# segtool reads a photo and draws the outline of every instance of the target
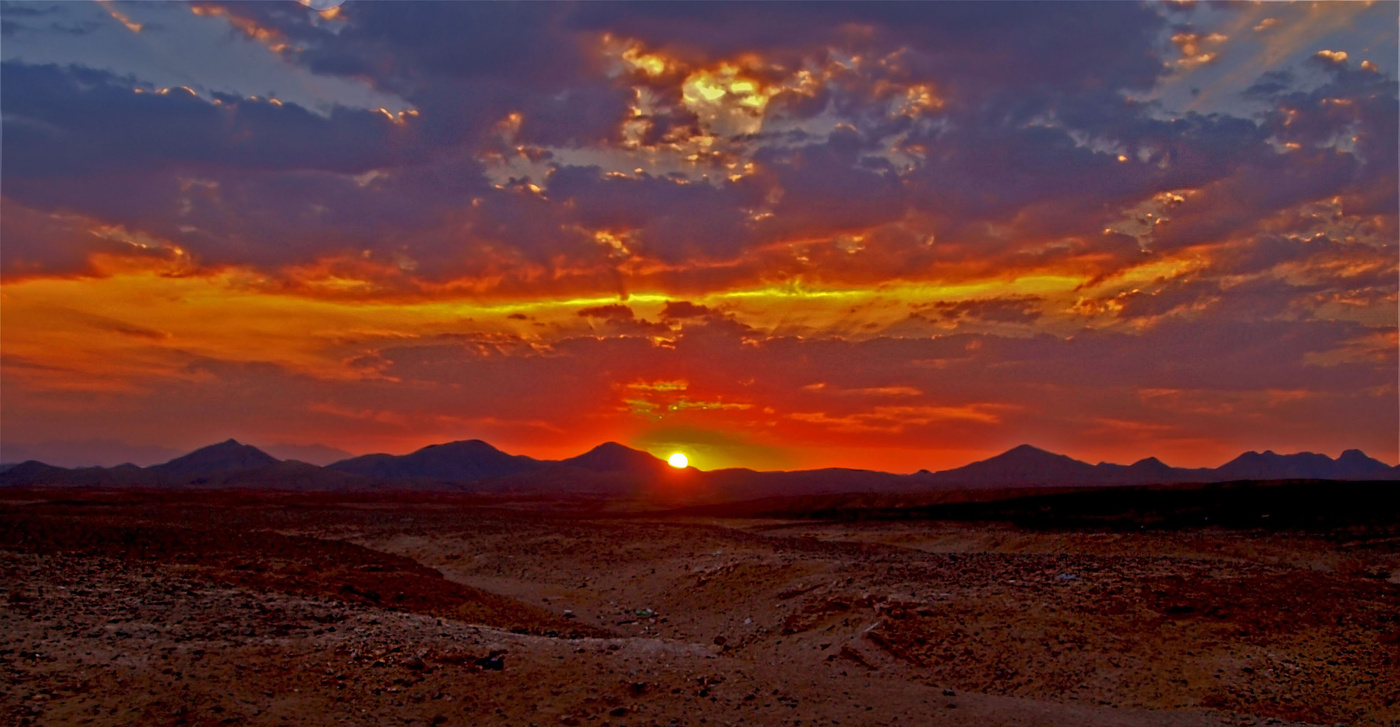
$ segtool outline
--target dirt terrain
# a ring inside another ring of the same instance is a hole
[[[1400,527],[1373,525],[1310,529],[1047,530],[990,522],[725,519],[597,510],[575,503],[436,498],[6,491],[0,494],[0,722],[17,724],[918,725],[1386,725],[1400,723]]]

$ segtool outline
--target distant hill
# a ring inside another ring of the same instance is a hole
[[[153,466],[145,469],[176,478],[205,475],[234,471],[258,469],[276,464],[280,461],[253,446],[241,444],[232,438],[220,443],[204,447],[160,465]]]
[[[559,461],[559,464],[597,472],[619,472],[637,475],[654,476],[661,475],[673,468],[666,462],[646,452],[630,448],[615,442],[606,442],[581,455]]]
[[[495,492],[546,492],[555,494],[618,497],[657,493],[672,488],[681,480],[693,483],[701,473],[692,469],[681,471],[647,452],[630,448],[615,442],[606,442],[580,455],[556,461],[539,461],[540,467],[477,485],[481,490]]]
[[[1087,463],[1027,445],[1020,445],[999,455],[955,469],[943,471],[933,474],[930,479],[940,483],[962,483],[984,485],[1038,484],[1060,484],[1092,481],[1103,478],[1106,473]]]
[[[30,460],[40,461],[51,465],[69,468],[110,467],[125,463],[132,463],[143,466],[165,462],[184,453],[182,450],[158,445],[135,445],[113,439],[87,439],[83,440],[51,440],[27,442],[6,440],[0,443],[0,451],[6,462],[14,464]]]
[[[95,467],[70,469],[53,466],[31,460],[17,464],[0,474],[0,484],[8,485],[77,486],[99,487],[108,486],[158,486],[166,483],[163,476],[130,464],[109,468]]]
[[[1095,476],[1107,482],[1118,484],[1139,484],[1175,481],[1182,476],[1178,468],[1172,468],[1154,457],[1149,457],[1127,466],[1101,462],[1094,466]]]
[[[1297,479],[1352,480],[1393,479],[1400,475],[1400,469],[1368,457],[1359,450],[1348,450],[1335,460],[1322,454],[1306,453],[1279,455],[1272,452],[1248,452],[1217,468],[1178,468],[1169,466],[1152,456],[1128,466],[1106,463],[1094,465],[1027,445],[1022,445],[994,457],[958,468],[934,473],[924,478],[931,483],[969,487],[1050,485],[1057,486],[1134,485]]]
[[[1393,468],[1369,457],[1359,450],[1346,450],[1336,461],[1322,454],[1306,452],[1290,455],[1280,455],[1270,451],[1260,453],[1249,451],[1213,471],[1214,476],[1222,480],[1313,479],[1367,479],[1388,474]]]
[[[295,460],[321,466],[355,457],[353,453],[337,448],[319,444],[302,445],[279,443],[260,447],[264,451],[276,458],[282,460]]]
[[[309,491],[358,491],[375,488],[378,483],[350,474],[331,471],[304,462],[278,460],[256,448],[231,439],[193,451],[163,464],[142,468],[128,463],[114,467],[61,468],[34,461],[20,463],[0,473],[0,484],[13,485],[95,487],[208,488],[246,488]]]
[[[523,455],[510,455],[481,440],[468,440],[428,446],[406,455],[371,454],[328,464],[327,469],[378,479],[425,478],[461,482],[509,476],[542,469],[546,463]]]

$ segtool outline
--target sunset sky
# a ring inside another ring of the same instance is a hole
[[[1397,3],[1237,4],[1030,3],[584,3],[346,2],[99,2],[1,2],[0,460],[39,457],[56,464],[149,464],[227,437],[315,460],[335,453],[405,452],[433,443],[478,437],[512,453],[565,458],[610,439],[660,454],[683,450],[700,469],[844,466],[905,472],[958,466],[1025,442],[1093,462],[1159,457],[1173,466],[1216,466],[1247,449],[1337,454],[1353,446],[1392,464],[1398,460],[1397,337]]]

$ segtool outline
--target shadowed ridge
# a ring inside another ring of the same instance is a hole
[[[258,469],[277,464],[279,460],[252,446],[241,444],[232,438],[222,442],[204,447],[165,463],[146,468],[150,471],[179,477],[205,475],[234,471]]]
[[[1087,481],[1081,484],[1114,485],[1145,485],[1195,481],[1199,479],[1195,471],[1172,467],[1155,457],[1146,457],[1130,465],[1122,465],[1105,462],[1101,462],[1094,466],[1095,478],[1092,482]]]
[[[570,495],[585,494],[617,497],[636,494],[645,491],[661,482],[679,475],[680,471],[648,453],[630,448],[616,442],[605,442],[580,455],[562,460],[539,461],[540,468],[503,478],[486,486],[496,491],[533,492],[550,492]]]
[[[54,466],[35,460],[28,460],[8,466],[4,473],[7,484],[16,484],[42,481],[46,478],[51,478],[63,473],[67,473],[71,470]]]
[[[630,448],[619,443],[610,441],[599,445],[583,454],[559,461],[564,465],[599,472],[622,472],[648,475],[666,471],[671,466],[664,461],[646,452]]]
[[[1291,455],[1279,455],[1269,449],[1261,453],[1253,451],[1246,452],[1213,471],[1215,479],[1223,481],[1304,478],[1328,479],[1337,477],[1335,462],[1325,455],[1309,452],[1304,452]]]
[[[1056,454],[1027,444],[1022,444],[996,456],[961,467],[936,473],[933,477],[940,481],[974,485],[984,484],[1085,482],[1099,479],[1095,466],[1060,454]]]
[[[431,445],[406,455],[371,454],[340,461],[327,466],[327,469],[374,478],[428,478],[457,481],[509,476],[541,469],[545,463],[523,455],[510,455],[481,440],[474,439]]]
[[[1396,468],[1368,456],[1362,451],[1358,449],[1345,450],[1334,462],[1334,466],[1338,468],[1347,476],[1367,476],[1382,475],[1394,472]]]
[[[17,486],[146,486],[163,484],[167,479],[164,475],[152,472],[129,463],[110,468],[97,467],[69,468],[57,467],[35,460],[28,460],[17,464],[0,473],[0,485]]]

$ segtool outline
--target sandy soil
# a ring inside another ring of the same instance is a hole
[[[826,524],[588,516],[486,508],[463,502],[284,503],[264,498],[45,503],[41,497],[0,505],[0,719],[17,724],[392,724],[614,725],[783,724],[1115,725],[1398,724],[1400,714],[1400,541],[1393,532],[1311,533],[1212,531],[1141,533],[1031,532],[998,525],[919,523]]]

